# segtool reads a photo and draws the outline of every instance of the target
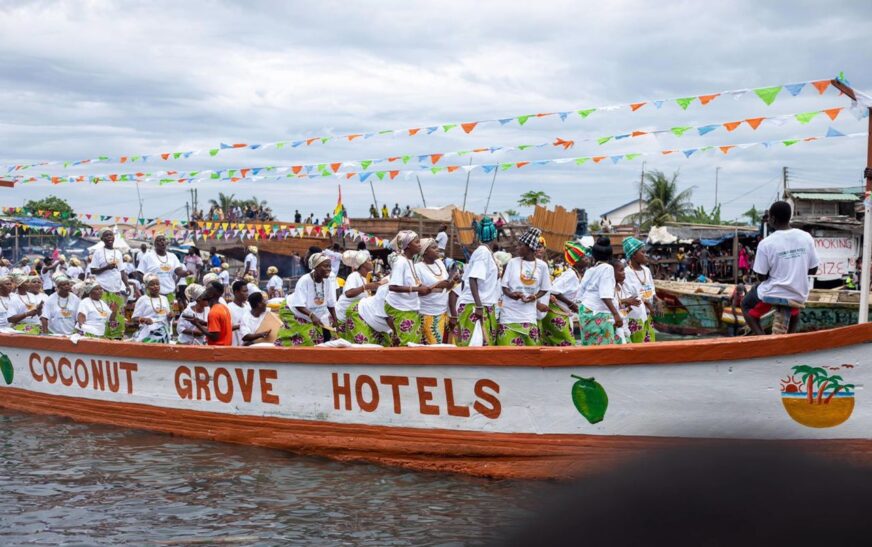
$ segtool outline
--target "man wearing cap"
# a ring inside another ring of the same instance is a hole
[[[107,229],[102,232],[101,239],[104,247],[94,250],[89,266],[90,271],[103,291],[102,300],[111,306],[115,305],[118,311],[106,325],[105,337],[112,339],[122,339],[125,328],[125,316],[123,312],[127,298],[128,277],[124,267],[123,253],[114,248],[115,237],[113,232]]]
[[[471,256],[463,274],[463,288],[457,301],[457,325],[454,338],[458,346],[468,346],[477,323],[481,325],[484,345],[496,345],[496,322],[495,307],[501,296],[498,265],[488,244],[496,239],[497,232],[492,219],[486,215],[473,227],[480,244]]]

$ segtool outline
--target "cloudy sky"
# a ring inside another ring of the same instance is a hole
[[[179,2],[21,2],[0,0],[0,166],[49,161],[207,149],[219,143],[258,143],[582,109],[829,78],[843,71],[855,88],[872,90],[869,39],[872,5],[868,0],[832,2],[708,2],[582,1],[552,2],[463,1]],[[681,109],[674,102],[590,115],[533,119],[524,125],[483,125],[469,135],[457,130],[412,137],[401,135],[278,150],[236,151],[169,162],[155,161],[137,169],[206,169],[335,162],[548,142],[561,138],[578,142],[572,150],[548,148],[473,156],[473,164],[637,152],[651,154],[629,162],[550,166],[498,172],[489,209],[515,209],[519,193],[542,189],[563,206],[585,208],[593,217],[634,198],[642,168],[680,172],[680,186],[693,188],[694,202],[710,208],[715,202],[715,169],[720,167],[718,196],[727,218],[735,218],[753,205],[767,206],[778,193],[783,165],[789,167],[791,187],[858,185],[865,157],[866,139],[833,139],[809,144],[694,154],[691,158],[660,155],[658,151],[824,135],[830,127],[843,133],[864,132],[867,123],[845,111],[833,122],[822,114],[806,125],[794,121],[698,135],[643,137],[599,144],[582,140],[634,131],[714,124],[764,116],[779,116],[849,105],[831,89],[821,96],[810,86],[794,98],[784,90],[770,107],[751,94]],[[267,200],[282,219],[289,219],[295,209],[322,215],[336,204],[336,179],[139,184],[145,216],[183,219],[189,189],[196,187],[202,202],[222,192]],[[66,198],[80,212],[135,216],[139,207],[136,184],[59,184],[37,182],[6,190],[1,205],[12,206],[51,194]],[[430,206],[462,202],[467,177],[461,173],[420,175],[425,199]],[[422,202],[414,175],[374,183],[378,202],[418,205]],[[372,198],[369,183],[344,181],[342,190],[352,216],[365,215]],[[468,209],[483,211],[493,176],[475,170],[469,180]],[[73,175],[131,172],[130,166],[110,163],[69,168],[35,168],[30,172]],[[466,156],[445,164],[469,162]]]

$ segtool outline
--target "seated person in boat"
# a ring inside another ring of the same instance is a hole
[[[747,323],[755,334],[760,335],[764,334],[760,321],[761,317],[772,309],[773,305],[787,308],[791,308],[788,332],[796,332],[799,325],[799,311],[806,303],[810,289],[809,276],[816,274],[819,263],[812,236],[806,231],[790,228],[791,207],[787,202],[777,201],[769,208],[769,222],[773,232],[759,243],[753,266],[753,270],[761,281],[747,293],[742,302],[742,309]]]
[[[47,296],[42,291],[42,279],[36,275],[26,276],[18,274],[13,277],[17,285],[18,291],[11,298],[8,321],[15,330],[29,334],[41,334],[40,316]]]
[[[42,334],[71,335],[75,333],[76,321],[76,314],[81,300],[71,292],[73,282],[64,274],[56,274],[53,279],[56,290],[46,301],[43,307],[41,315]]]
[[[103,289],[97,281],[89,281],[84,284],[83,292],[84,296],[81,300],[77,312],[77,321],[78,329],[87,336],[102,338],[106,336],[107,326],[115,321],[115,317],[119,312],[118,302],[107,302],[103,300]]]
[[[262,292],[257,292],[248,296],[248,301],[249,307],[240,319],[239,334],[241,345],[246,346],[252,345],[269,336],[270,331],[257,332],[267,312],[267,301]]]
[[[144,277],[146,294],[140,297],[136,302],[132,316],[132,322],[138,325],[139,329],[132,340],[145,343],[169,343],[171,333],[170,324],[173,316],[168,299],[161,292],[162,285],[160,277],[155,274],[148,274]]]
[[[341,337],[348,339],[344,336],[347,316],[346,312],[350,306],[368,296],[379,288],[379,283],[367,281],[373,269],[373,263],[369,252],[365,250],[347,250],[342,255],[342,263],[352,270],[345,280],[341,295],[337,298],[336,311],[338,323],[337,331]]]
[[[198,284],[190,284],[185,291],[185,295],[189,303],[186,309],[181,313],[177,326],[177,343],[185,345],[204,345],[206,341],[206,334],[208,330],[209,303],[205,287]]]
[[[540,238],[541,232],[538,228],[530,228],[520,238],[517,245],[517,257],[510,259],[506,265],[501,280],[503,306],[500,314],[497,332],[497,344],[501,346],[537,346],[541,344],[541,340],[537,317],[537,300],[549,294],[551,286],[551,279],[547,264],[534,255],[541,246]]]
[[[385,310],[385,301],[389,291],[389,285],[385,283],[379,286],[374,295],[365,297],[358,301],[352,302],[346,312],[344,338],[351,343],[360,344],[377,344],[387,347],[398,345],[398,338],[394,321]]]
[[[337,321],[335,309],[336,301],[336,293],[330,278],[332,271],[330,258],[322,253],[316,252],[309,257],[308,264],[311,271],[300,278],[293,293],[286,298],[286,308],[279,313],[285,325],[279,332],[278,338],[281,345],[288,346],[313,346],[324,342],[324,329],[332,330]]]
[[[203,296],[208,300],[210,307],[207,322],[207,329],[206,336],[207,344],[211,346],[233,346],[233,329],[230,311],[227,306],[220,301],[225,290],[223,284],[217,281],[212,281],[206,286],[206,290]]]

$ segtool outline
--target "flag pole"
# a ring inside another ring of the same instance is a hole
[[[866,173],[864,197],[864,225],[862,255],[859,310],[858,323],[868,323],[870,282],[870,263],[872,252],[872,173],[867,169],[872,167],[872,106],[869,106],[868,124]],[[838,79],[833,79],[830,83],[854,101],[857,102],[857,97],[853,89]]]
[[[426,209],[427,206],[422,187],[420,179],[418,175],[416,175],[416,177],[420,193],[422,198],[423,205]]]

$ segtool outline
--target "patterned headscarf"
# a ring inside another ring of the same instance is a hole
[[[84,295],[90,296],[90,293],[96,288],[100,286],[95,280],[89,280],[84,283],[83,292]]]
[[[519,239],[520,243],[527,246],[534,251],[538,250],[542,244],[540,239],[542,232],[538,228],[530,227]]]
[[[575,265],[584,256],[590,256],[590,250],[579,243],[575,241],[567,241],[564,246],[564,258],[566,263],[571,267]]]
[[[347,250],[342,255],[342,263],[354,270],[356,270],[362,266],[366,261],[370,259],[370,253],[365,250]]]
[[[401,230],[391,242],[392,248],[398,252],[403,252],[414,239],[418,238],[418,234],[416,232],[409,230]]]
[[[628,237],[624,239],[622,244],[625,257],[628,261],[639,250],[644,247],[644,243],[636,238],[634,237]]]
[[[208,273],[203,276],[202,283],[204,287],[215,281],[219,281],[219,278],[217,274],[211,272],[209,273]]]
[[[197,300],[205,291],[205,287],[201,285],[195,283],[188,286],[185,290],[185,295],[188,301],[192,302]]]
[[[489,216],[485,215],[481,220],[473,225],[476,235],[481,243],[487,243],[497,238],[497,230],[492,220]]]
[[[318,265],[324,262],[329,262],[330,258],[322,253],[315,253],[310,256],[308,261],[309,269],[314,271],[318,266]]]

